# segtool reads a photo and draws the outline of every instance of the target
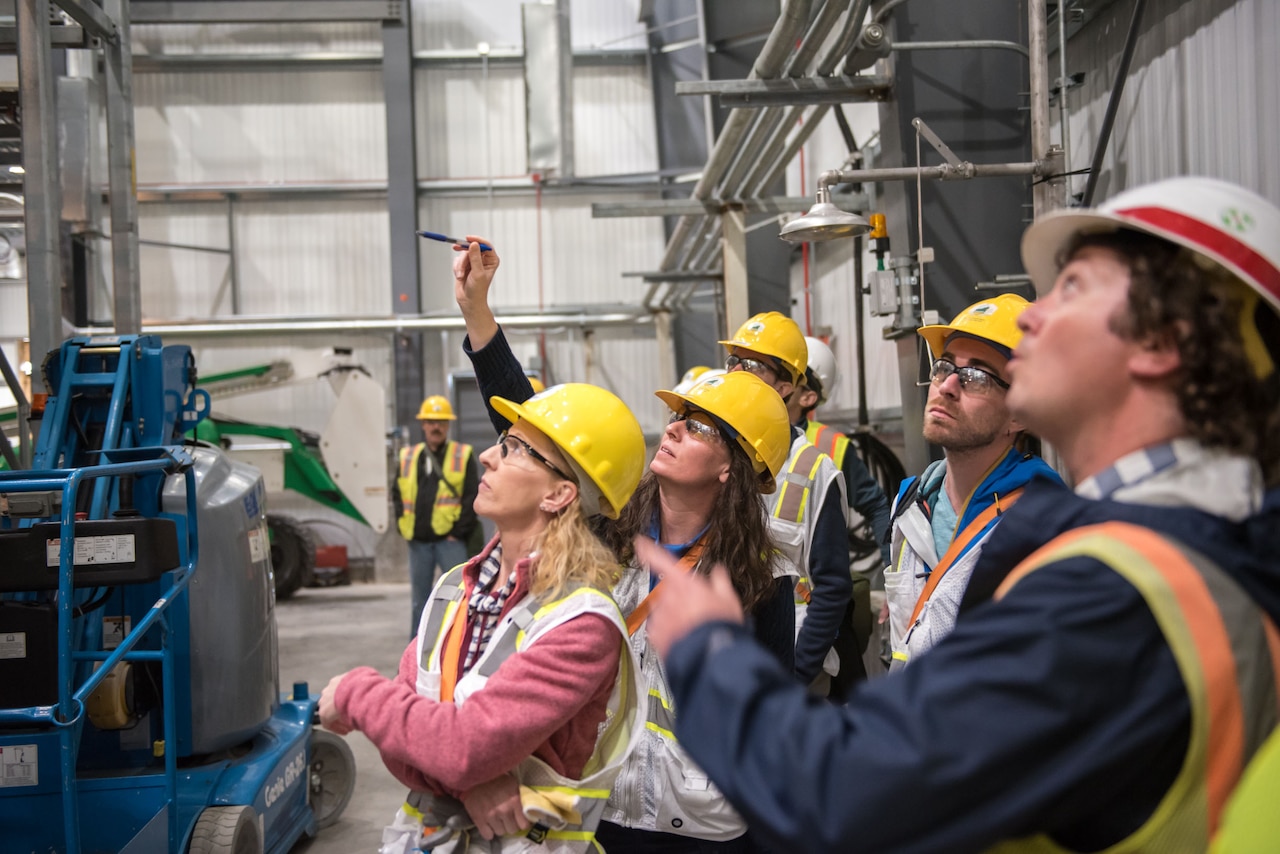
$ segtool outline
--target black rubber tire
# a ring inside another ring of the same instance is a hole
[[[251,805],[209,807],[202,811],[193,830],[187,854],[262,854],[264,848],[256,812]]]
[[[324,829],[334,824],[348,805],[355,787],[356,769],[353,753],[343,738],[323,730],[313,729],[311,736],[311,751],[308,782],[310,789],[310,802],[319,829]]]
[[[287,599],[301,587],[310,582],[314,575],[316,555],[316,545],[311,531],[303,524],[288,516],[268,514],[267,519],[271,542],[270,550],[275,582],[275,593],[278,600]]]

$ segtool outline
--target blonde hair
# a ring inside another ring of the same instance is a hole
[[[571,503],[551,518],[537,542],[538,557],[530,569],[530,594],[536,597],[548,599],[560,598],[570,586],[586,586],[607,592],[620,577],[620,567],[614,555],[596,536],[590,527],[580,499],[575,497]]]

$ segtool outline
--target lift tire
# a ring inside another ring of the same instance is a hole
[[[354,756],[345,739],[324,730],[313,729],[311,736],[311,753],[309,771],[310,801],[319,829],[324,829],[334,824],[348,805],[353,793],[356,779],[356,770]]]
[[[286,599],[314,577],[316,546],[311,532],[306,526],[291,517],[280,515],[268,515],[266,519],[270,534],[270,550],[275,582],[275,593],[278,600]]]
[[[204,809],[194,827],[188,849],[188,854],[262,854],[264,848],[256,812],[251,805],[235,806],[215,806]]]

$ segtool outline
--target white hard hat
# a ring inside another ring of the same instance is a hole
[[[808,356],[807,361],[809,369],[817,378],[821,388],[813,389],[819,393],[819,404],[827,402],[834,388],[837,378],[837,367],[834,353],[826,343],[817,338],[806,336],[805,340],[808,350]]]
[[[1028,227],[1021,242],[1022,261],[1040,296],[1050,291],[1058,272],[1061,253],[1077,234],[1107,232],[1125,228],[1159,237],[1203,255],[1224,266],[1280,313],[1280,208],[1255,193],[1225,181],[1202,177],[1183,177],[1164,180],[1123,192],[1095,209],[1061,210],[1049,213]]]
[[[685,394],[697,381],[700,377],[712,369],[708,366],[699,366],[690,367],[683,375],[680,380],[672,390],[679,394]]]

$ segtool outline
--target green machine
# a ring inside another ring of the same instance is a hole
[[[318,434],[298,428],[255,423],[213,414],[199,424],[194,437],[223,448],[229,455],[262,470],[267,493],[268,523],[277,598],[286,598],[313,580],[316,564],[316,538],[306,521],[272,507],[272,496],[291,491],[383,534],[388,526],[385,391],[363,367],[353,361],[350,350],[335,349],[205,377],[197,384],[215,400],[315,379],[327,380],[337,397],[323,431]]]

